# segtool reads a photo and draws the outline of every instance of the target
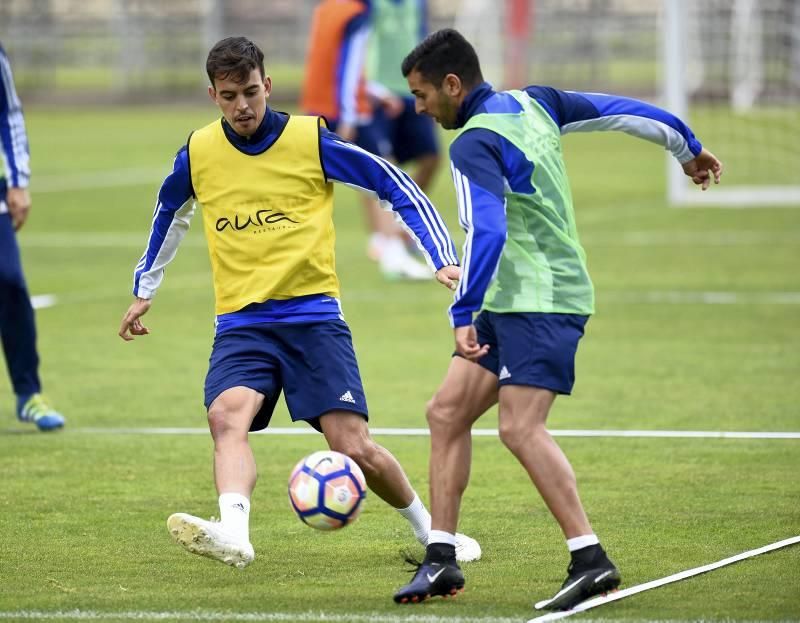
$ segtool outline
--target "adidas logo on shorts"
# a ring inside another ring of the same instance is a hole
[[[511,374],[506,366],[503,366],[500,371],[499,376],[499,380],[503,380],[507,379],[511,377]]]
[[[340,396],[339,400],[341,401],[350,403],[355,404],[355,401],[350,391],[348,390],[341,396]]]

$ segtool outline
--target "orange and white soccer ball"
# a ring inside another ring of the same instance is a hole
[[[341,528],[353,522],[361,512],[366,494],[366,485],[364,475],[358,465],[346,455],[333,451],[327,450],[312,453],[297,463],[289,478],[288,491],[291,506],[300,519],[309,526],[321,530],[332,530]]]

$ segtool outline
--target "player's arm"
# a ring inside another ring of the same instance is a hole
[[[31,206],[30,195],[28,189],[30,177],[29,148],[21,104],[15,89],[10,65],[4,50],[0,46],[0,146],[5,159],[8,191],[6,201],[15,229],[19,229],[25,222]]]
[[[580,131],[620,131],[660,145],[672,153],[689,177],[704,190],[708,187],[712,178],[718,184],[723,170],[722,163],[710,152],[704,148],[687,125],[672,113],[651,104],[631,98],[605,94],[560,91],[549,87],[531,86],[525,90],[544,107],[559,126],[562,134]]]
[[[385,160],[341,139],[322,127],[320,140],[322,165],[327,180],[340,183],[374,195],[379,199],[383,208],[393,210],[400,219],[425,255],[428,262],[436,271],[437,279],[449,286],[451,281],[443,279],[443,268],[458,265],[458,259],[451,237],[441,217],[426,195],[404,171]]]
[[[189,228],[195,207],[188,160],[187,149],[184,145],[175,157],[173,170],[163,182],[159,192],[147,246],[134,271],[133,292],[135,299],[123,317],[119,332],[120,337],[127,341],[132,340],[134,335],[146,335],[150,331],[141,323],[141,317],[150,309],[151,301],[162,281],[166,266],[175,257],[179,245]]]
[[[366,46],[370,31],[369,10],[365,5],[365,10],[352,18],[346,26],[340,50],[339,63],[337,69],[337,91],[339,99],[339,123],[337,129],[337,133],[347,140],[355,139],[358,112],[357,107],[357,97],[359,85],[364,73]]]
[[[503,140],[496,134],[486,129],[474,129],[461,134],[450,147],[451,167],[458,202],[459,220],[466,233],[466,238],[462,258],[462,277],[449,310],[451,325],[454,329],[457,351],[472,361],[487,353],[488,347],[479,345],[472,325],[474,313],[480,309],[487,289],[499,263],[506,240],[507,233],[503,179]]]

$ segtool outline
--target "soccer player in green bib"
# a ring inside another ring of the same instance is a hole
[[[436,595],[454,595],[464,587],[464,577],[453,553],[460,502],[469,479],[471,456],[471,425],[489,408],[499,402],[499,431],[501,440],[525,468],[563,532],[571,557],[565,582],[544,607],[555,610],[569,609],[586,598],[616,588],[622,579],[592,529],[582,505],[571,464],[546,429],[547,416],[556,396],[573,390],[575,353],[587,320],[594,311],[594,293],[576,228],[570,189],[561,148],[560,135],[571,131],[620,130],[666,147],[682,165],[685,172],[705,190],[712,179],[719,182],[723,164],[701,145],[687,126],[670,113],[635,99],[592,93],[567,92],[535,85],[522,90],[497,92],[483,80],[478,58],[472,46],[457,31],[447,29],[431,34],[408,55],[401,66],[419,113],[431,116],[444,128],[460,130],[450,148],[451,168],[457,196],[460,222],[466,233],[460,282],[449,311],[457,349],[443,382],[429,404],[427,414],[431,435],[430,473],[432,528],[425,557],[412,581],[394,594],[397,603],[415,603]]]
[[[279,397],[283,392],[292,421],[304,421],[323,433],[330,448],[348,455],[361,467],[370,489],[407,519],[420,543],[426,544],[431,518],[394,456],[371,439],[367,424],[368,410],[350,333],[343,316],[334,259],[333,181],[372,192],[401,217],[422,248],[437,279],[449,288],[458,271],[455,249],[441,218],[420,189],[400,169],[329,132],[319,117],[290,115],[270,109],[267,104],[273,83],[265,73],[263,52],[245,37],[231,37],[218,42],[208,54],[209,95],[223,115],[194,133],[176,155],[172,171],[161,185],[146,250],[134,271],[134,300],[122,319],[119,334],[126,342],[150,332],[141,322],[188,227],[196,206],[201,206],[216,299],[216,332],[205,384],[205,404],[214,445],[214,475],[219,497],[220,522],[213,522],[185,513],[173,513],[166,522],[171,536],[189,551],[242,569],[256,556],[249,538],[250,497],[256,482],[256,466],[247,433],[267,427]],[[475,540],[459,534],[459,558],[464,561],[480,558],[480,547]]]

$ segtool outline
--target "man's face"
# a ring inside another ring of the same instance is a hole
[[[433,84],[425,79],[418,70],[412,70],[407,77],[409,89],[415,98],[415,109],[418,114],[424,114],[430,116],[445,129],[453,129],[457,127],[457,115],[460,104],[463,99],[463,91],[459,77],[449,73],[438,88]]]
[[[213,86],[209,86],[209,94],[212,100],[217,104],[226,120],[236,133],[244,137],[248,137],[255,133],[264,117],[267,107],[266,102],[271,90],[271,80],[269,76],[262,77],[259,69],[253,69],[245,81],[237,82],[229,76],[224,79],[215,78]]]

